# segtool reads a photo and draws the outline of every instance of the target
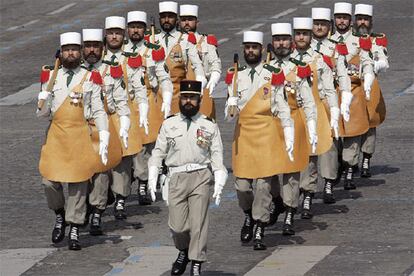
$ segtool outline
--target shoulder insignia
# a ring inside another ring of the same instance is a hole
[[[271,83],[273,86],[278,86],[284,84],[285,80],[285,78],[284,71],[280,69],[279,68],[279,72],[272,72],[272,76]]]
[[[166,120],[173,117],[177,115],[178,113],[174,114],[172,114],[166,117],[168,118],[164,119]]]
[[[280,68],[277,68],[269,64],[264,64],[263,67],[264,68],[273,73],[278,73],[280,70]]]
[[[299,60],[293,58],[289,58],[289,61],[296,65],[297,66],[306,66],[307,64]]]
[[[359,44],[360,48],[366,51],[370,51],[372,46],[371,38],[368,36],[360,36],[359,39]]]
[[[137,56],[132,56],[128,57],[128,63],[129,67],[134,68],[138,68],[142,66],[142,57],[139,55],[135,55]]]
[[[377,36],[375,39],[375,44],[379,46],[386,47],[387,47],[388,43],[387,36],[386,38],[385,34],[381,34],[381,36]]]
[[[152,49],[151,53],[152,55],[152,59],[156,62],[157,62],[161,61],[165,59],[165,52],[164,48],[158,45],[157,44],[158,48],[156,49]]]
[[[114,66],[111,65],[110,69],[110,73],[113,78],[121,78],[123,75],[123,71],[121,66],[120,65]]]
[[[216,47],[218,47],[218,43],[217,39],[214,35],[210,34],[208,35],[207,36],[207,43]]]
[[[348,55],[349,52],[348,51],[347,47],[345,43],[338,43],[336,46],[336,51],[337,51],[339,55]]]
[[[204,116],[205,119],[212,122],[212,123],[216,123],[216,121],[214,119],[207,116]]]
[[[98,85],[102,85],[103,83],[101,74],[96,70],[94,70],[91,72],[90,81],[91,81],[96,84]]]
[[[193,32],[189,32],[188,35],[187,39],[188,41],[189,42],[193,44],[197,44],[197,42],[195,34]]]
[[[144,44],[147,48],[152,49],[159,50],[157,49],[161,48],[161,45],[155,44],[148,41],[145,41]]]
[[[309,65],[307,63],[305,66],[299,65],[297,67],[297,76],[303,79],[311,76],[312,71]]]
[[[47,82],[49,80],[50,76],[50,71],[54,69],[50,69],[50,67],[46,65],[44,67],[43,65],[40,76],[40,81],[42,84]]]
[[[227,71],[227,73],[225,78],[225,82],[228,86],[229,85],[232,83],[234,74],[234,67],[230,68]]]

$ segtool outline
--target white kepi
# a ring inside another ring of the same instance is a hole
[[[362,4],[357,4],[355,7],[355,15],[362,15],[373,16],[373,7],[372,5]]]
[[[198,6],[196,5],[180,5],[180,16],[193,16],[198,18]]]
[[[178,4],[177,2],[169,1],[159,2],[159,13],[168,12],[169,12],[173,13],[178,14]]]
[[[313,28],[313,19],[308,17],[297,17],[293,18],[293,29],[296,30],[312,30]]]
[[[243,43],[258,43],[262,45],[263,45],[263,32],[255,31],[247,31],[243,33]]]
[[[81,45],[81,34],[77,32],[65,32],[67,33],[62,33],[60,36],[60,46],[76,44],[74,45]]]
[[[271,25],[271,28],[272,36],[279,35],[288,35],[292,36],[292,27],[290,23],[275,23]]]
[[[312,8],[312,19],[315,20],[323,20],[330,21],[331,19],[331,10],[328,8]]]
[[[334,14],[345,14],[352,15],[352,4],[345,2],[337,2],[339,3],[335,3],[334,8]]]
[[[101,29],[83,29],[82,32],[82,37],[84,42],[87,41],[94,41],[103,42],[103,30]]]
[[[125,18],[120,16],[109,16],[111,17],[106,17],[105,22],[105,29],[110,29],[117,28],[125,30]]]
[[[146,24],[147,24],[147,13],[142,11],[129,11],[127,15],[127,23],[136,22],[142,22]]]

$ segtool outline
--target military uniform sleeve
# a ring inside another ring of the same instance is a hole
[[[223,145],[222,143],[221,136],[219,128],[217,124],[214,124],[215,130],[212,138],[212,142],[210,147],[210,151],[211,165],[213,172],[216,171],[221,170],[227,172],[223,162]]]
[[[278,117],[281,121],[282,126],[285,127],[293,126],[293,122],[291,118],[290,112],[290,108],[287,101],[285,100],[284,91],[284,85],[280,85],[275,87],[274,91],[272,92],[271,105],[271,111],[273,115]]]
[[[360,54],[361,65],[362,75],[368,74],[366,73],[374,74],[374,62],[372,58],[371,58],[369,54],[371,52],[363,50],[362,50],[361,49]]]
[[[90,100],[91,112],[91,116],[94,120],[98,131],[104,130],[108,131],[108,118],[106,113],[104,109],[104,105],[101,98],[101,88],[99,85],[91,83],[92,87],[91,95]]]
[[[122,78],[118,78],[120,79],[114,79],[113,94],[113,100],[115,104],[116,108],[116,111],[119,116],[129,116],[130,112],[130,110],[128,104],[128,98],[126,90],[122,87],[122,82],[123,82]]]
[[[153,150],[151,156],[148,161],[148,167],[154,166],[159,167],[163,166],[162,165],[162,160],[166,158],[168,145],[166,135],[165,127],[165,123],[163,123],[161,127]]]
[[[308,82],[306,79],[302,79],[304,80],[301,80],[299,92],[303,100],[303,107],[307,121],[313,120],[317,121],[317,114],[315,102],[313,96],[311,87],[310,87]]]
[[[200,76],[205,77],[205,73],[203,67],[202,62],[199,57],[198,52],[195,45],[189,42],[186,42],[187,46],[186,50],[187,52],[188,57],[191,62],[192,65],[196,76]]]
[[[137,104],[144,103],[148,104],[147,88],[146,87],[144,81],[144,76],[142,68],[138,68],[140,69],[134,69],[134,73],[132,75],[132,79],[130,80],[130,84],[132,85],[131,89],[133,89],[135,97],[135,100],[139,103]]]
[[[209,77],[213,71],[217,71],[220,75],[222,71],[222,67],[221,60],[218,55],[217,51],[217,47],[216,47],[213,45],[207,44],[207,53],[208,71],[206,68],[205,72],[206,76],[208,76]]]
[[[339,55],[336,61],[336,69],[338,86],[340,91],[343,92],[351,92],[351,81],[347,71],[346,60],[346,56],[342,55]]]
[[[155,75],[161,88],[161,90],[164,94],[164,90],[166,92],[172,93],[173,91],[173,85],[171,81],[169,73],[164,59],[163,61],[159,61],[155,62],[154,60]]]
[[[323,91],[326,98],[331,109],[333,107],[338,107],[338,99],[334,85],[333,74],[332,69],[324,62],[320,62],[321,70],[320,69],[321,74],[320,79],[322,83]]]

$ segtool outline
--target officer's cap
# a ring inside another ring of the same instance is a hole
[[[191,16],[198,17],[198,6],[196,5],[180,5],[180,16]]]
[[[263,45],[263,32],[257,31],[247,31],[243,33],[243,43],[257,43]]]
[[[103,30],[101,29],[83,29],[82,32],[82,37],[84,42],[87,41],[94,41],[103,42]]]
[[[146,24],[147,24],[147,13],[142,11],[129,11],[127,15],[127,23],[136,22],[142,22]]]
[[[362,15],[373,16],[373,7],[372,5],[362,4],[357,4],[355,7],[355,15]]]
[[[337,2],[339,3],[335,3],[334,8],[334,14],[345,14],[352,15],[352,4],[345,2]]]
[[[182,80],[180,83],[180,94],[196,94],[201,95],[202,88],[202,84],[200,81],[192,80]]]
[[[125,30],[125,18],[120,16],[109,16],[111,17],[106,17],[105,22],[105,29],[110,29],[117,28]]]
[[[312,30],[313,28],[313,22],[312,18],[304,17],[296,17],[294,18],[293,19],[293,29],[296,30]]]
[[[312,8],[312,19],[315,20],[325,20],[330,21],[331,19],[331,10],[328,8]]]
[[[76,44],[74,45],[81,45],[81,34],[77,32],[65,32],[67,33],[62,33],[60,36],[60,46]]]
[[[169,12],[173,13],[178,14],[178,4],[177,2],[169,1],[159,2],[159,13],[168,12]]]
[[[292,27],[290,23],[275,23],[271,25],[271,28],[272,36],[279,35],[288,35],[292,36]]]

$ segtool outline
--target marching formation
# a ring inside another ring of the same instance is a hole
[[[139,205],[151,205],[155,200],[158,187],[168,207],[168,223],[178,255],[172,266],[171,275],[182,275],[191,261],[191,275],[201,275],[201,264],[207,260],[207,233],[209,222],[208,210],[211,185],[216,206],[220,204],[222,191],[229,175],[223,163],[223,147],[219,128],[215,121],[216,110],[212,95],[221,77],[222,69],[216,36],[198,33],[198,6],[167,1],[159,3],[159,30],[144,11],[129,11],[126,17],[112,16],[105,18],[105,29],[83,29],[81,33],[69,32],[60,35],[60,47],[53,66],[43,66],[41,74],[41,91],[38,96],[37,116],[49,119],[50,123],[41,152],[39,166],[48,206],[57,215],[52,234],[53,243],[61,242],[69,225],[68,244],[69,250],[80,250],[79,229],[88,225],[91,236],[104,234],[101,219],[107,207],[113,204],[115,220],[127,220],[126,203],[134,181],[138,183]],[[224,112],[227,120],[236,121],[232,146],[232,166],[239,205],[244,214],[240,237],[242,243],[253,242],[253,250],[265,250],[264,229],[275,224],[279,216],[284,214],[282,235],[295,235],[294,217],[299,208],[303,219],[312,219],[312,201],[317,188],[318,173],[324,179],[323,200],[326,204],[336,203],[333,187],[341,181],[345,190],[357,189],[353,176],[359,169],[362,177],[370,177],[370,160],[375,151],[376,129],[385,119],[385,105],[377,79],[378,74],[389,68],[386,35],[372,31],[373,9],[372,5],[356,4],[354,10],[351,3],[339,2],[334,4],[333,15],[330,8],[312,8],[310,17],[294,17],[292,23],[278,22],[271,25],[270,43],[266,45],[263,31],[246,31],[243,35],[243,63],[236,52],[233,59],[234,66],[228,69],[225,78],[228,94]],[[66,206],[63,183],[69,184]],[[358,169],[361,155],[363,168]]]

